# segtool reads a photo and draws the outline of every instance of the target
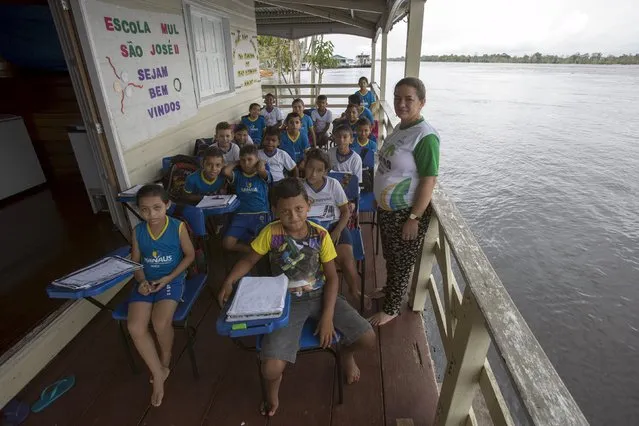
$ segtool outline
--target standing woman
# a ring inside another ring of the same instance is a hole
[[[373,105],[376,104],[376,99],[374,93],[368,89],[369,83],[367,77],[361,76],[358,81],[359,90],[354,93],[359,96],[362,100],[362,106],[371,110],[373,110]]]
[[[378,205],[378,218],[382,242],[383,254],[386,261],[387,279],[384,289],[384,301],[382,311],[373,315],[369,320],[373,325],[382,325],[390,321],[400,313],[401,304],[407,290],[412,270],[415,264],[427,230],[430,216],[429,206],[439,170],[439,137],[436,131],[421,115],[421,111],[425,104],[426,92],[424,84],[420,79],[410,77],[399,80],[394,90],[394,109],[401,122],[386,140],[379,152],[379,163],[374,182],[375,197]]]

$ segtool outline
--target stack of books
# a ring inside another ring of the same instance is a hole
[[[118,256],[112,256],[101,259],[93,264],[53,281],[53,285],[66,288],[73,290],[88,289],[117,278],[123,277],[137,270],[143,268],[141,264],[132,261]]]
[[[196,207],[204,209],[209,208],[221,208],[226,207],[233,203],[238,197],[234,194],[230,195],[226,195],[204,196],[202,199],[197,205]]]
[[[276,277],[245,277],[240,280],[236,293],[227,312],[227,321],[230,322],[265,319],[270,319],[279,318],[283,314],[288,285],[288,278],[283,274]]]

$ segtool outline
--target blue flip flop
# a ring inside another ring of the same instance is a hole
[[[14,399],[7,403],[2,410],[2,426],[16,426],[22,424],[26,419],[30,411],[30,407],[27,403]]]
[[[35,402],[31,408],[31,412],[37,413],[43,410],[53,403],[56,400],[63,395],[73,387],[75,383],[75,376],[68,376],[46,387],[42,392],[39,400]]]

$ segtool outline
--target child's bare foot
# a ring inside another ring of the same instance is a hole
[[[394,319],[397,315],[398,314],[392,315],[390,315],[383,312],[378,312],[368,318],[369,323],[374,326],[381,326],[389,322]]]
[[[161,363],[164,368],[170,372],[170,354],[169,357],[167,361],[165,363],[164,357],[161,357]],[[154,380],[152,375],[149,379],[149,383],[152,384],[153,384]]]
[[[168,377],[170,372],[168,368],[163,367],[159,377],[153,377],[153,391],[152,395],[151,404],[156,407],[160,406],[162,402],[164,394],[164,383]]]
[[[376,288],[373,292],[369,293],[369,297],[372,299],[380,299],[384,297],[385,297],[385,292],[384,288]]]
[[[352,354],[348,354],[343,357],[343,366],[345,375],[346,383],[348,384],[352,384],[359,381],[360,377],[360,370],[356,363],[354,358]]]
[[[264,416],[272,417],[276,414],[279,404],[278,398],[269,398],[270,400],[269,402],[263,401],[260,407],[260,413]]]

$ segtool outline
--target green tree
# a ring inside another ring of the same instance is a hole
[[[323,35],[318,39],[316,38],[312,40],[309,53],[306,58],[310,66],[316,70],[318,74],[318,84],[322,84],[323,75],[326,68],[333,68],[337,66],[337,61],[333,58],[334,46],[331,41],[324,41]]]

